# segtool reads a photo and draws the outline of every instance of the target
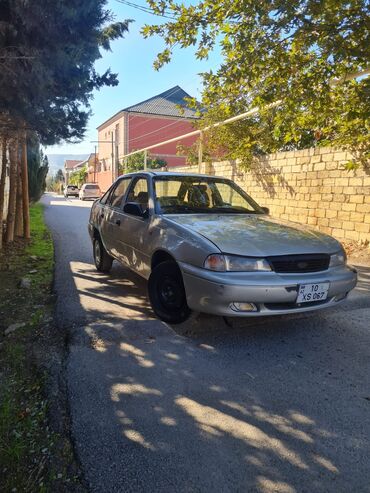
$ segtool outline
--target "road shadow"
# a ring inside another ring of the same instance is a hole
[[[243,325],[231,327],[218,317],[199,316],[200,326],[186,335],[154,319],[147,302],[145,281],[116,264],[109,275],[97,274],[92,264],[91,244],[86,230],[74,232],[73,241],[63,242],[64,235],[72,235],[72,215],[79,222],[86,221],[86,209],[73,204],[59,207],[53,223],[57,256],[56,287],[58,294],[57,310],[60,327],[67,327],[71,335],[67,371],[73,434],[77,452],[91,491],[232,492],[294,492],[365,491],[370,481],[368,466],[370,425],[368,391],[370,384],[370,373],[365,325],[353,310],[353,337],[348,337],[348,312],[355,302],[362,308],[369,307],[368,297],[362,294],[333,311],[249,321],[243,321]]]
[[[74,346],[74,355],[79,364],[73,375],[89,383],[87,392],[75,384],[75,391],[80,393],[79,421],[86,435],[95,437],[82,445],[83,453],[92,458],[94,451],[93,442],[97,438],[105,451],[109,448],[106,436],[114,435],[114,449],[103,462],[87,473],[93,483],[97,484],[109,462],[110,474],[105,484],[108,491],[147,491],[151,484],[156,491],[300,491],[347,491],[355,485],[358,491],[364,491],[370,477],[365,463],[370,451],[368,439],[370,422],[367,418],[359,425],[356,416],[366,416],[369,404],[365,398],[369,374],[361,384],[341,371],[340,367],[356,356],[357,362],[366,368],[367,349],[356,341],[344,348],[345,339],[338,328],[338,321],[334,318],[319,329],[315,323],[303,326],[292,320],[278,326],[262,325],[241,333],[237,331],[190,340],[175,334],[160,322],[123,320],[120,324],[91,324],[85,328],[92,343],[90,351],[81,346]],[[99,429],[91,415],[91,406],[101,410]],[[99,375],[99,379],[91,378],[91,367]],[[339,393],[336,383],[339,378],[344,382]],[[335,407],[340,400],[340,413]],[[319,367],[317,361],[326,361]]]

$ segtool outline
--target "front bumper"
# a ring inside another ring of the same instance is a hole
[[[184,282],[188,305],[192,310],[216,315],[241,317],[275,315],[315,310],[335,305],[344,300],[350,291],[356,286],[357,280],[356,270],[346,266],[332,268],[322,272],[299,274],[281,274],[274,272],[245,273],[237,272],[216,272],[189,265],[184,263],[180,263]],[[330,282],[327,299],[323,301],[296,304],[299,284],[314,284]],[[254,303],[258,309],[254,312],[239,312],[232,309],[230,304],[235,303]]]

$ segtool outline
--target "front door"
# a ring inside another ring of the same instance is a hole
[[[149,238],[148,231],[150,223],[150,217],[143,218],[128,214],[124,214],[125,217],[123,230],[124,236],[129,239],[128,257],[128,264],[132,269],[147,279],[150,273],[150,262],[148,242]],[[146,177],[138,177],[133,179],[125,198],[124,203],[133,202],[141,204],[143,210],[149,209],[149,203],[148,182]]]
[[[122,211],[123,203],[124,198],[131,180],[131,177],[126,177],[119,180],[110,195],[104,209],[104,217],[101,230],[103,242],[106,249],[113,257],[121,261],[126,261],[127,252],[121,250],[121,244],[119,240],[122,233],[125,217]]]

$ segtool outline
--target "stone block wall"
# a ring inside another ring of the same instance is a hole
[[[228,161],[209,164],[203,163],[200,171],[207,174],[223,176],[232,179],[261,205],[269,207],[272,216],[312,226],[341,240],[363,243],[370,242],[370,174],[363,170],[347,171],[344,166],[351,158],[350,153],[331,148],[312,148],[305,150],[275,153],[258,160],[249,171],[243,171],[237,163]],[[190,166],[175,169],[181,171],[198,172],[198,166]]]

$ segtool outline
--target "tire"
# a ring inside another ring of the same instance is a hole
[[[94,238],[93,243],[93,250],[94,262],[97,270],[105,273],[109,272],[112,266],[113,259],[108,253],[104,247],[100,238]]]
[[[189,318],[191,311],[187,304],[186,295],[181,272],[175,261],[165,261],[156,266],[153,270],[149,278],[148,285],[148,292],[151,305],[154,312],[158,318],[165,322],[172,324],[178,324],[183,322]]]

